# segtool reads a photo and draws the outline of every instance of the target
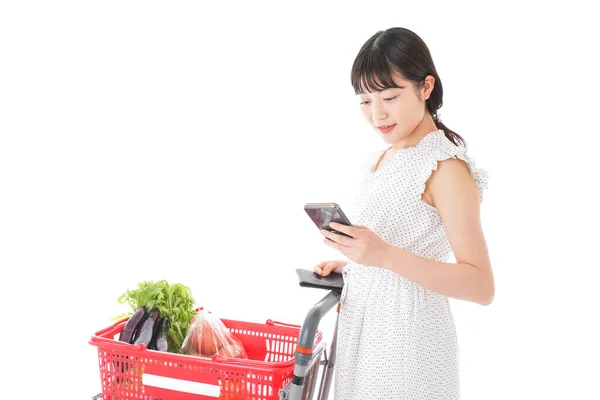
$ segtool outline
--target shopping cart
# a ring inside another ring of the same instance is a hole
[[[334,370],[339,312],[336,318],[333,336],[328,353],[318,326],[323,317],[338,304],[338,310],[343,282],[340,278],[335,284],[310,282],[299,274],[301,286],[319,287],[327,290],[327,294],[311,308],[301,326],[268,320],[264,324],[224,319],[220,321],[243,343],[249,359],[230,359],[215,355],[213,359],[148,350],[144,344],[134,345],[118,341],[118,336],[127,322],[126,318],[94,334],[88,343],[97,346],[102,391],[92,399],[114,400],[131,399],[156,400],[205,400],[212,399],[245,400],[312,400],[318,389],[317,400],[326,400],[329,395]]]

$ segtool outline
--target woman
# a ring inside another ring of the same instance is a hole
[[[360,190],[350,220],[357,225],[350,227],[333,223],[331,227],[352,237],[346,237],[323,229],[324,243],[338,250],[350,260],[326,260],[315,267],[315,273],[325,276],[334,271],[343,274],[345,285],[341,297],[335,387],[335,399],[460,399],[457,337],[448,297],[489,305],[494,298],[494,281],[486,244],[480,222],[480,204],[487,181],[487,172],[476,167],[473,159],[468,156],[463,138],[443,125],[438,115],[443,99],[442,84],[427,46],[414,32],[403,28],[392,28],[373,35],[361,48],[352,67],[351,80],[365,118],[387,145],[385,150],[368,155],[362,172]],[[452,252],[457,263],[446,262]]]

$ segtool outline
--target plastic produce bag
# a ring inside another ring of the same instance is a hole
[[[241,342],[230,333],[221,320],[212,314],[204,310],[200,310],[194,318],[189,328],[182,347],[183,352],[188,355],[193,355],[207,357],[211,357],[217,354],[227,358],[239,358],[248,359],[247,354]]]

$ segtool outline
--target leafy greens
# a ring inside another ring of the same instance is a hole
[[[139,282],[137,289],[128,290],[118,298],[118,302],[122,304],[127,303],[131,308],[131,312],[120,317],[130,317],[137,308],[141,306],[146,306],[148,310],[158,308],[161,316],[168,316],[170,320],[170,328],[168,334],[168,351],[175,353],[182,353],[182,345],[190,325],[195,314],[195,302],[192,296],[190,287],[180,284],[169,284],[166,280],[161,280],[156,282],[152,281]]]

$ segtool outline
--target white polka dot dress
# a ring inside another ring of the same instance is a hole
[[[459,368],[457,337],[448,298],[433,292],[388,270],[350,262],[343,270],[345,286],[341,295],[341,307],[338,330],[338,352],[335,373],[335,400],[391,399],[396,400],[459,400]],[[440,129],[428,134],[415,146],[398,150],[391,161],[371,172],[384,151],[375,152],[369,155],[362,171],[360,188],[354,207],[349,210],[348,215],[353,224],[368,226],[386,241],[417,255],[440,261],[447,261],[452,251],[447,239],[440,217],[435,208],[424,202],[421,197],[427,180],[437,167],[437,162],[450,158],[458,158],[466,162],[473,178],[480,190],[480,201],[484,200],[481,193],[487,186],[487,172],[475,167],[475,162],[467,155],[465,146],[455,146]]]

